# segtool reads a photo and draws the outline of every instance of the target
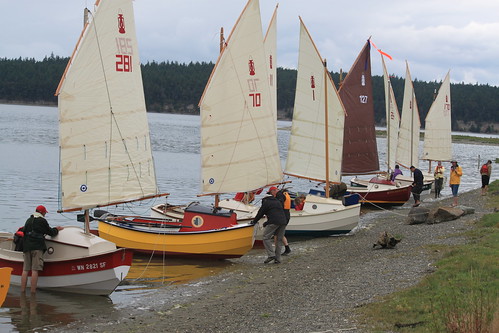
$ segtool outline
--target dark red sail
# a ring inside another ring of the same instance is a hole
[[[342,175],[355,174],[362,174],[373,173],[379,171],[379,162],[376,141],[376,136],[374,118],[373,93],[371,76],[370,43],[368,40],[341,85],[339,92],[340,97],[346,109],[347,116],[345,116],[342,170]]]

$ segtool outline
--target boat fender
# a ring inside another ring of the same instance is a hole
[[[374,185],[374,188],[377,189],[380,187],[378,185]]]

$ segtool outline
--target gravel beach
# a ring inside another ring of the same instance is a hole
[[[232,261],[239,263],[225,270],[220,274],[185,285],[173,285],[160,288],[154,294],[138,298],[126,306],[113,311],[111,316],[93,317],[51,330],[62,332],[302,332],[370,332],[369,327],[363,327],[357,320],[356,307],[377,301],[380,297],[417,284],[422,278],[437,269],[433,264],[440,254],[429,250],[428,245],[453,245],[467,242],[461,233],[474,227],[474,222],[493,209],[486,208],[486,197],[482,197],[478,189],[460,195],[460,205],[475,208],[475,214],[466,215],[456,220],[434,224],[407,225],[407,216],[413,202],[412,198],[404,207],[385,211],[370,210],[361,217],[361,226],[348,235],[313,239],[290,239],[291,252],[280,265],[262,263],[266,257],[264,249],[254,249],[241,258]],[[373,249],[373,245],[384,230],[402,239],[394,249]],[[451,197],[436,201],[424,197],[422,207],[451,206]]]

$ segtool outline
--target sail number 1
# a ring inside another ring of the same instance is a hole
[[[130,38],[124,38],[120,37],[115,39],[116,41],[117,54],[116,55],[116,72],[132,72],[132,61],[133,49],[132,44]]]

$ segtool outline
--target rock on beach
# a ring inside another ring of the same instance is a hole
[[[184,285],[172,285],[159,288],[155,293],[136,299],[124,308],[114,309],[110,317],[90,318],[52,330],[63,332],[327,332],[370,332],[369,327],[364,327],[357,319],[357,308],[366,304],[375,302],[383,296],[417,284],[423,277],[435,271],[434,263],[437,259],[435,253],[430,253],[428,245],[453,245],[466,243],[466,238],[460,233],[474,227],[474,222],[484,214],[493,210],[486,208],[486,201],[478,189],[460,194],[460,203],[474,209],[474,214],[470,213],[453,220],[439,223],[408,224],[407,220],[413,204],[409,203],[399,208],[382,211],[370,211],[362,216],[360,227],[345,236],[310,239],[289,239],[292,251],[289,256],[283,257],[280,265],[262,263],[266,257],[264,249],[254,249],[240,259],[232,259],[233,265],[220,274]],[[373,248],[373,244],[385,230],[401,241],[393,248]],[[451,197],[436,201],[428,200],[416,208],[424,208],[429,211],[445,206],[450,207]]]

